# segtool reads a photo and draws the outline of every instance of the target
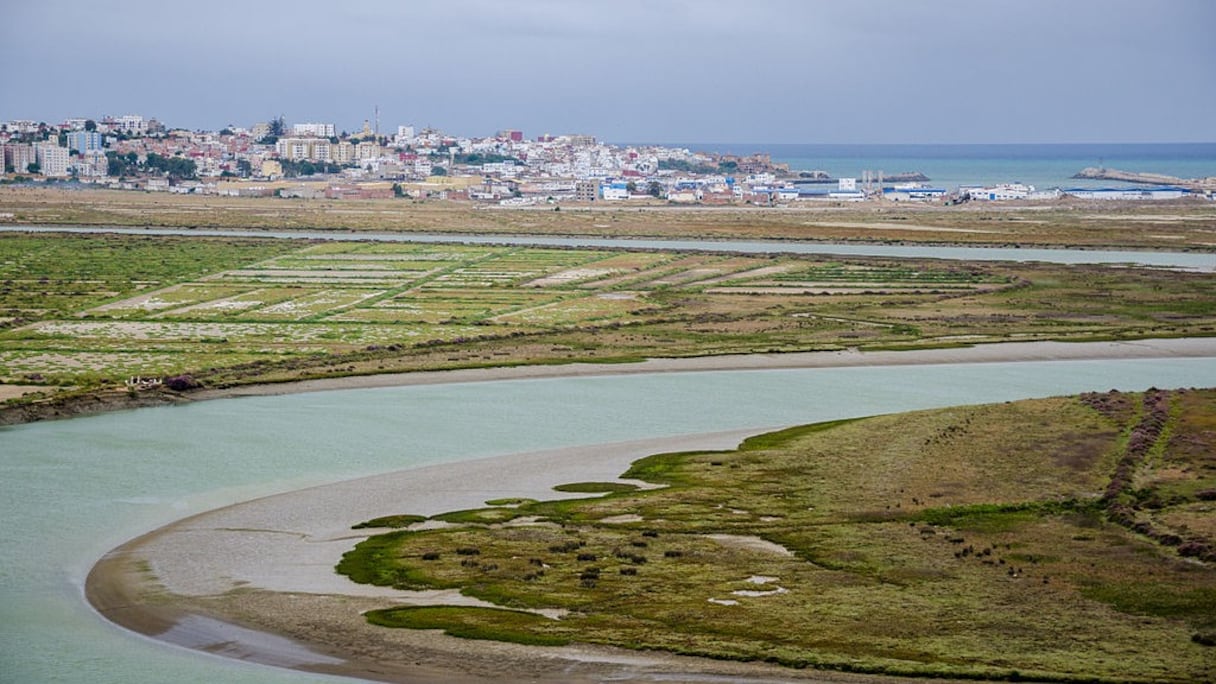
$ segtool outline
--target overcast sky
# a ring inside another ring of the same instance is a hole
[[[58,122],[67,117],[140,114],[174,126],[209,129],[249,125],[282,113],[289,122],[333,122],[341,129],[356,131],[379,104],[382,132],[403,124],[438,127],[458,135],[478,136],[513,127],[528,135],[582,132],[610,141],[723,142],[955,143],[1216,141],[1216,0],[644,0],[428,0],[319,2],[315,0],[217,0],[187,3],[144,0],[39,0],[0,3],[0,118]]]

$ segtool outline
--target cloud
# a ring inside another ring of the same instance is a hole
[[[192,128],[247,123],[284,111],[290,119],[332,120],[341,128],[358,128],[378,102],[388,122],[430,123],[463,134],[485,134],[505,125],[556,132],[581,131],[614,138],[821,141],[967,141],[1117,139],[1216,140],[1216,44],[1207,33],[1216,22],[1216,4],[1207,0],[1163,0],[1150,4],[1128,0],[974,0],[820,2],[805,0],[617,0],[610,2],[463,0],[396,2],[218,1],[201,5],[128,0],[46,0],[5,8],[0,25],[0,83],[16,96],[0,101],[0,118],[57,118],[138,111]]]

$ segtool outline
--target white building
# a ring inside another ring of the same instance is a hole
[[[139,115],[123,115],[115,120],[116,125],[119,130],[131,135],[140,136],[146,135],[148,131],[147,123],[143,117]]]
[[[960,186],[960,194],[967,195],[973,200],[1000,201],[1025,199],[1036,189],[1032,186],[1018,183],[1000,184],[993,186]]]
[[[1102,188],[1092,189],[1076,188],[1063,190],[1064,194],[1085,199],[1120,200],[1159,200],[1178,199],[1183,197],[1188,193],[1184,188],[1169,186],[1147,188]]]
[[[69,175],[70,154],[68,148],[49,143],[40,143],[35,146],[37,160],[41,174],[47,177],[65,177]]]
[[[943,188],[935,188],[915,183],[906,183],[883,189],[883,198],[892,201],[936,201],[945,197],[947,191]]]
[[[335,125],[331,123],[296,123],[292,125],[292,134],[295,136],[305,136],[331,138],[335,136]]]

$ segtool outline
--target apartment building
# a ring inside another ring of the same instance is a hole
[[[335,125],[331,123],[296,123],[292,125],[292,135],[298,137],[307,136],[314,137],[331,138],[335,136]]]
[[[36,154],[32,145],[15,143],[4,145],[3,151],[3,160],[5,169],[12,168],[15,173],[26,173],[29,166],[37,162]]]
[[[67,134],[68,149],[82,153],[97,150],[101,150],[103,146],[103,138],[101,134],[95,131],[78,130]]]
[[[35,145],[35,152],[41,174],[47,177],[65,177],[69,175],[69,165],[70,157],[68,148],[51,143],[40,143]]]

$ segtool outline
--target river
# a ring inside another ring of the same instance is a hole
[[[404,233],[361,231],[282,231],[146,228],[107,226],[29,226],[0,224],[0,232],[66,233],[258,238],[466,244],[683,251],[690,250],[758,254],[782,253],[845,256],[872,256],[892,258],[927,258],[953,260],[1035,262],[1066,264],[1128,264],[1209,272],[1216,272],[1216,253],[1202,252],[1138,251],[918,245],[863,243],[837,243],[772,240],[672,240],[641,238],[558,237],[533,235],[491,235]]]
[[[310,680],[311,676],[238,662],[177,648],[121,630],[96,615],[83,599],[81,586],[98,557],[128,539],[187,515],[259,496],[359,476],[457,460],[560,447],[741,428],[759,428],[955,404],[999,401],[1099,389],[1216,385],[1216,358],[1163,360],[1069,361],[684,373],[521,380],[337,391],[231,399],[113,413],[69,420],[0,428],[0,595],[0,681],[134,684],[211,682],[270,683]]]

